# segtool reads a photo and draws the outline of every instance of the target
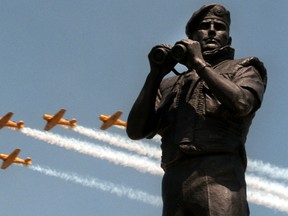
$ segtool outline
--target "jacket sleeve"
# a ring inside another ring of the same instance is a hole
[[[258,109],[261,105],[266,88],[267,82],[267,73],[265,68],[263,64],[258,58],[254,57],[250,57],[245,59],[241,62],[240,63],[236,69],[237,70],[235,75],[234,78],[233,82],[239,86],[250,91],[254,96],[257,100],[257,103],[255,107],[254,106],[254,111]]]

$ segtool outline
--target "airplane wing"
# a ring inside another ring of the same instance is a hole
[[[100,129],[105,130],[110,127],[119,119],[122,114],[122,112],[120,111],[118,111],[112,115],[105,121],[103,123],[100,128]]]
[[[66,111],[65,109],[62,109],[54,115],[50,120],[47,120],[47,124],[45,125],[44,130],[48,131],[54,127],[63,116],[64,115]]]
[[[0,119],[0,129],[4,127],[10,119],[12,117],[13,113],[12,112],[8,112],[7,114]]]
[[[11,165],[14,161],[15,159],[18,155],[20,151],[20,149],[16,149],[11,153],[9,154],[7,158],[3,161],[1,168],[1,169],[5,169]]]

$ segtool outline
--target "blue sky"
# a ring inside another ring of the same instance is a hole
[[[170,0],[144,1],[126,0],[122,1],[102,0],[37,0],[2,0],[0,10],[0,44],[1,90],[0,117],[10,111],[14,112],[13,121],[24,120],[26,127],[42,131],[45,123],[42,117],[44,113],[53,114],[61,108],[67,108],[66,118],[76,118],[80,126],[98,129],[101,123],[98,119],[99,114],[111,114],[117,110],[123,110],[122,120],[126,120],[130,109],[142,86],[149,70],[147,54],[154,45],[162,43],[172,44],[185,37],[184,27],[193,12],[208,1],[188,0],[176,1]],[[287,66],[287,36],[288,32],[287,17],[288,2],[284,0],[272,1],[268,0],[256,1],[223,0],[218,2],[227,7],[233,16],[231,29],[232,45],[236,50],[236,57],[258,56],[264,63],[268,72],[268,85],[263,104],[258,112],[251,128],[246,145],[249,158],[262,161],[288,170],[286,128],[288,104],[286,97],[288,75],[285,70]],[[8,169],[0,172],[2,189],[0,200],[1,206],[1,215],[17,214],[34,216],[69,215],[124,215],[161,215],[161,207],[129,199],[125,196],[120,197],[100,189],[92,188],[46,175],[31,169],[18,166],[13,166]],[[32,156],[33,164],[78,176],[96,178],[100,181],[110,182],[143,191],[155,196],[161,197],[161,176],[145,173],[104,160],[52,145],[19,132],[5,128],[0,131],[0,153],[8,153],[18,146],[22,149],[20,157]],[[60,127],[55,127],[51,133],[82,141],[97,144],[104,147],[108,144]],[[280,216],[288,214],[265,206],[250,203],[251,215],[269,216],[274,215]],[[125,131],[114,127],[109,129],[109,133],[126,138]],[[144,141],[159,149],[159,143]],[[276,180],[282,184],[287,184],[287,180]]]

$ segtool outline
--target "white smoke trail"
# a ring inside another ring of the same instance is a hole
[[[288,169],[282,168],[272,165],[269,163],[265,163],[262,161],[260,161],[249,159],[248,164],[247,171],[250,172],[259,173],[257,174],[265,175],[271,178],[280,179],[288,181]]]
[[[273,194],[277,196],[282,199],[286,199],[287,203],[288,201],[288,188],[286,185],[276,182],[271,181],[266,179],[262,177],[261,178],[253,175],[246,175],[246,180],[248,188],[261,191],[269,194]]]
[[[122,185],[111,183],[113,182],[104,181],[96,178],[86,177],[82,177],[77,174],[73,173],[67,173],[48,168],[44,168],[38,165],[32,165],[28,167],[34,171],[50,176],[56,177],[64,180],[67,181],[75,183],[88,187],[97,189],[114,194],[120,197],[126,197],[130,199],[138,201],[158,207],[162,206],[162,201],[160,197],[149,194],[140,190],[133,189],[133,188]]]
[[[102,131],[94,129],[86,128],[82,126],[77,126],[70,129],[72,130],[88,137],[99,140],[118,147],[127,149],[141,155],[144,155],[150,157],[155,158],[159,160],[161,157],[161,151],[155,147],[149,146],[149,144],[141,142],[142,141],[133,141],[125,137],[118,135],[106,132],[107,131]]]
[[[119,185],[109,182],[100,180],[96,178],[88,178],[80,177],[79,175],[71,173],[66,173],[50,169],[51,168],[44,168],[38,165],[32,165],[28,167],[32,170],[39,172],[49,176],[53,176],[68,181],[79,184],[83,186],[94,188],[122,197],[123,196],[127,197],[130,199],[139,201],[158,207],[162,205],[161,198],[157,196],[151,195],[145,192],[138,190],[133,189],[127,186]],[[283,199],[277,196],[273,193],[269,193],[261,191],[263,186],[255,188],[253,187],[248,187],[247,193],[248,201],[258,205],[264,206],[269,208],[284,212],[288,212],[287,199]]]
[[[161,143],[161,136],[157,134],[151,139],[158,143]],[[124,130],[127,128],[123,126],[113,125],[113,126],[118,128]]]
[[[247,193],[248,202],[249,201],[255,203],[255,204],[264,206],[268,208],[275,209],[279,211],[286,212],[288,212],[288,210],[287,199],[282,199],[277,196],[270,194],[264,193],[260,191],[251,189],[248,188]]]
[[[126,128],[125,126],[115,125],[113,125],[113,126],[123,130],[127,129]]]
[[[119,152],[108,148],[104,148],[96,145],[84,142],[69,138],[65,138],[49,133],[27,128],[23,128],[21,132],[27,135],[47,142],[51,144],[55,144],[62,147],[73,150],[96,157],[108,160],[120,165],[132,167],[142,172],[148,172],[152,174],[159,175],[163,176],[163,173],[159,166],[154,162],[144,157],[144,168],[143,165],[143,157],[139,157]],[[280,203],[288,202],[287,195],[287,186],[279,183],[263,180],[264,179],[253,176],[246,175],[248,190],[254,193],[249,192],[251,202],[268,207],[277,209],[281,211],[283,210],[283,206],[278,208],[279,205],[275,202],[275,200]],[[265,164],[260,164],[260,165],[256,163],[255,168],[258,172],[265,170]],[[263,189],[265,193],[258,191]],[[284,176],[279,174],[280,178]],[[270,202],[270,204],[265,204]],[[261,192],[261,196],[259,195]]]
[[[119,147],[125,148],[136,153],[159,159],[161,156],[161,151],[156,148],[150,147],[149,144],[138,141],[136,142],[122,136],[109,133],[95,130],[78,126],[71,130],[75,131],[84,135],[103,141]],[[288,181],[288,169],[282,168],[267,163],[261,162],[263,161],[249,159],[247,171],[265,175],[271,178],[280,179]],[[157,135],[152,139],[156,142],[160,142],[161,136]]]
[[[22,133],[33,138],[44,141],[50,144],[57,145],[57,146],[65,148],[69,150],[73,150],[90,156],[102,159],[107,160],[115,164],[124,166],[134,168],[139,171],[156,175],[162,175],[163,173],[157,162],[150,159],[146,157],[134,155],[114,150],[110,148],[97,145],[82,141],[53,134],[50,132],[45,132],[34,129],[28,128],[24,128],[18,131]]]
[[[162,137],[161,136],[157,134],[158,135],[156,135],[151,139],[154,141],[158,143],[162,143],[161,142]]]
[[[276,166],[269,163],[264,163],[263,161],[259,160],[255,160],[248,158],[248,163],[247,172],[258,173],[256,174],[264,175],[271,178],[284,180],[287,181],[288,181],[288,169],[286,168],[281,168]],[[158,135],[156,135],[152,140],[158,143],[160,142],[161,144],[161,137]]]

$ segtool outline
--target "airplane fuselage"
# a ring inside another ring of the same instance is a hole
[[[17,163],[25,165],[29,165],[32,164],[32,161],[30,157],[28,157],[25,159],[18,158],[17,155],[19,154],[20,150],[21,149],[15,149],[12,153],[8,154],[0,154],[0,159],[4,160],[3,161],[1,168],[1,169],[5,169],[11,165],[13,163]]]
[[[56,124],[59,124],[69,126],[77,126],[77,122],[76,119],[74,119],[70,120],[70,121],[63,118],[62,118],[58,120]],[[44,114],[43,116],[44,120],[47,120],[48,122],[53,119],[53,116],[52,115]]]
[[[20,128],[24,128],[24,121],[15,122],[11,120],[10,120],[13,115],[13,113],[12,112],[8,112],[6,115],[1,118],[0,119],[0,129],[4,127],[12,127],[20,129]]]
[[[126,122],[119,119],[117,119],[113,124],[113,125],[117,125],[126,127],[127,123]],[[104,115],[100,115],[99,118],[100,120],[104,122],[104,123],[108,121],[108,118],[109,120],[111,116]]]
[[[17,129],[24,128],[24,122],[22,121],[16,122],[12,121],[8,121],[6,125],[4,126],[19,128]]]

